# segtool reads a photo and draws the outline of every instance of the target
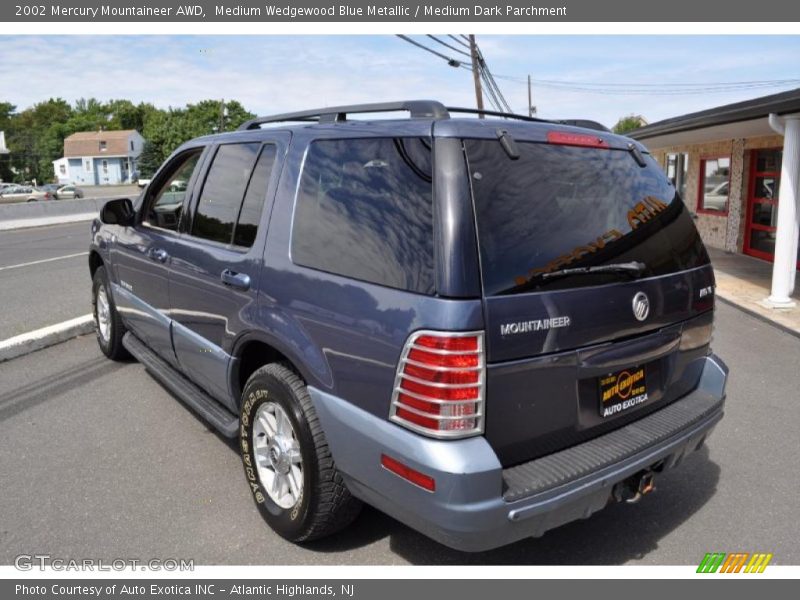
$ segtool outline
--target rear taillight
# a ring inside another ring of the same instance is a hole
[[[412,430],[429,436],[441,438],[460,438],[482,433],[484,424],[485,384],[485,367],[482,332],[454,333],[448,332],[420,331],[411,335],[405,345],[398,365],[389,419]]]

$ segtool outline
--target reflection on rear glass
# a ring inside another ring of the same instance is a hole
[[[627,151],[520,143],[521,158],[511,162],[495,140],[466,140],[466,146],[472,178],[485,293],[491,295],[534,290],[540,288],[555,289],[610,282],[621,275],[611,273],[572,276],[542,281],[537,275],[564,268],[636,261],[646,264],[645,276],[664,274],[705,264],[708,259],[690,216],[669,182],[652,159],[647,155],[647,168],[640,168]]]

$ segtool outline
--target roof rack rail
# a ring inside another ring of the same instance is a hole
[[[551,123],[592,129],[607,132],[611,132],[608,128],[601,124],[595,121],[582,119],[559,119],[553,120],[527,116],[518,114],[488,110],[457,107],[448,107],[445,108],[451,113],[458,113],[475,114],[500,117],[505,118],[533,122]]]
[[[421,118],[444,119],[449,118],[448,110],[439,102],[431,100],[413,100],[408,101],[351,105],[331,107],[260,117],[246,121],[237,130],[246,130],[257,129],[263,124],[285,122],[301,122],[332,123],[346,121],[348,114],[358,114],[405,111],[410,113],[410,118]]]
[[[458,113],[473,114],[493,116],[532,122],[551,122],[549,120],[512,113],[502,112],[490,110],[461,107],[448,107],[445,109],[451,113]]]
[[[563,119],[554,121],[554,122],[565,125],[578,127],[611,133],[610,129],[598,122],[592,120],[580,119]]]

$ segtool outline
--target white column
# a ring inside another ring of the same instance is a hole
[[[800,201],[800,116],[793,116],[785,118],[784,131],[784,142],[779,195],[775,253],[773,269],[771,293],[767,301],[773,308],[787,308],[795,305],[791,298],[794,289],[796,270],[800,211],[797,206]],[[771,123],[777,119],[771,116]]]

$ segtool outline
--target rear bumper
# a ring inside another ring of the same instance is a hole
[[[615,484],[642,470],[657,467],[664,470],[678,465],[685,456],[700,447],[722,417],[728,368],[714,355],[702,359],[705,363],[698,388],[681,399],[626,426],[573,447],[505,470],[483,436],[451,442],[422,437],[359,409],[346,401],[313,388],[309,390],[325,431],[333,456],[352,494],[445,545],[464,551],[483,551],[529,537],[539,536],[548,530],[588,516],[606,506]],[[386,454],[436,479],[436,492],[430,492],[413,485],[381,467],[381,454]]]

